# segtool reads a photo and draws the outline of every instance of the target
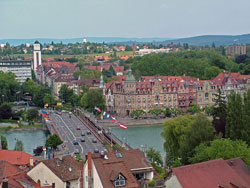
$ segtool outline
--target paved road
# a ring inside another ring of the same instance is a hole
[[[94,152],[94,149],[99,149],[97,150],[102,151],[105,149],[103,145],[93,134],[89,135],[87,135],[87,131],[89,131],[89,130],[77,117],[72,114],[70,119],[68,113],[62,113],[62,115],[54,114],[56,113],[51,113],[50,117],[51,117],[52,122],[55,126],[62,138],[65,144],[66,144],[65,153],[74,153],[75,149],[79,149],[80,153],[83,158],[85,158],[84,156],[89,152]],[[79,145],[74,145],[73,143],[74,139],[78,141]],[[83,133],[84,131],[85,135],[86,136],[81,136],[82,131]],[[85,138],[85,142],[81,142],[82,137],[84,140]],[[94,138],[96,141],[96,143],[93,143]],[[81,128],[79,129],[81,130],[77,130],[77,127]]]

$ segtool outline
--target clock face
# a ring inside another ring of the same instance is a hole
[[[40,49],[40,44],[34,44],[34,50],[35,50],[39,51]]]

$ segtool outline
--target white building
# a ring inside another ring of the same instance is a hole
[[[139,51],[136,51],[136,54],[141,56],[153,53],[169,53],[169,49],[139,49]]]
[[[15,74],[16,76],[16,80],[21,83],[25,82],[27,78],[32,79],[31,66],[32,68],[31,63],[32,65],[31,61],[25,60],[0,60],[0,71],[7,72],[11,72]]]
[[[42,64],[41,53],[41,47],[39,42],[37,41],[36,41],[33,46],[33,67],[32,67],[34,71],[36,71],[38,66]]]

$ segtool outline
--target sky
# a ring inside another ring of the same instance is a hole
[[[0,0],[0,39],[45,38],[67,38],[90,37],[155,37],[178,38],[203,35],[234,35],[250,33],[250,13],[249,9],[250,5],[250,0]]]

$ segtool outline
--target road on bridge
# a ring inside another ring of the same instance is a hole
[[[100,153],[100,151],[104,151],[105,148],[101,142],[91,133],[90,135],[86,133],[90,130],[74,115],[71,115],[70,116],[68,112],[63,112],[61,116],[55,113],[51,113],[50,117],[52,122],[63,140],[63,141],[66,146],[64,149],[65,150],[65,154],[69,153],[70,154],[74,153],[77,148],[80,152],[80,154],[84,159],[85,155],[89,152],[94,152],[94,150],[98,149]],[[73,144],[74,140],[78,141],[78,145]],[[85,142],[82,142],[81,139],[85,139]],[[81,133],[84,133],[84,136],[81,135]],[[80,130],[76,130],[79,129],[80,127]]]

